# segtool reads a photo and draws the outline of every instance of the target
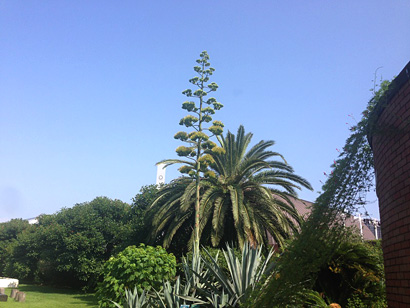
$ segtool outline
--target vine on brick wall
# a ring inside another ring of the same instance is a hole
[[[383,97],[389,86],[390,81],[383,81],[378,91],[374,91],[374,96],[369,102],[367,108],[362,114],[362,119],[354,126],[349,129],[353,132],[346,141],[345,145],[340,153],[339,157],[332,166],[333,169],[326,182],[322,188],[323,192],[317,199],[315,203],[321,205],[341,211],[351,212],[355,210],[366,203],[365,198],[366,193],[373,189],[374,183],[374,175],[373,154],[368,141],[367,137],[370,128],[374,126],[375,115],[373,111],[375,106]]]
[[[305,302],[306,296],[312,289],[321,268],[329,262],[345,239],[349,236],[349,232],[338,217],[342,213],[351,212],[365,203],[365,193],[373,189],[374,181],[373,155],[367,139],[368,131],[372,128],[377,117],[374,112],[374,108],[384,96],[391,82],[385,81],[381,83],[378,91],[374,91],[374,95],[356,126],[350,128],[352,132],[338,158],[332,166],[332,171],[322,188],[323,192],[316,200],[309,217],[301,227],[301,231],[286,248],[277,264],[280,274],[270,278],[265,287],[257,291],[249,307],[271,307],[302,306]]]

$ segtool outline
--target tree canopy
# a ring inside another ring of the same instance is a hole
[[[310,184],[300,176],[296,175],[280,154],[268,149],[274,145],[274,141],[261,141],[248,150],[253,134],[246,134],[242,125],[236,136],[228,131],[227,136],[218,138],[222,152],[206,151],[206,158],[208,162],[208,177],[202,179],[201,183],[200,216],[200,237],[203,244],[210,244],[214,246],[224,245],[225,242],[234,242],[241,246],[248,240],[255,246],[269,242],[267,231],[280,245],[292,234],[297,232],[300,220],[299,216],[293,205],[290,197],[296,197],[296,191],[303,187],[311,189]],[[186,238],[188,233],[192,242],[193,236],[186,227],[193,218],[194,213],[193,206],[195,199],[195,183],[191,177],[180,177],[161,189],[151,208],[151,212],[155,213],[153,220],[152,240],[162,236],[162,242],[165,247],[169,246],[176,234]],[[281,160],[272,160],[279,157]]]

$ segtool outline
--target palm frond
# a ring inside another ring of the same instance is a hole
[[[248,149],[253,136],[252,132],[247,134],[241,125],[236,134],[229,132],[224,136],[219,136],[218,140],[225,153],[215,153],[210,150],[206,150],[207,154],[211,155],[214,161],[210,167],[217,177],[201,179],[200,194],[200,237],[208,244],[215,246],[219,245],[222,239],[236,240],[240,248],[247,241],[251,241],[254,246],[269,242],[269,236],[273,237],[281,246],[287,238],[298,232],[300,226],[301,218],[292,203],[297,191],[303,188],[313,189],[307,180],[295,174],[282,155],[269,149],[275,144],[272,140],[263,140]],[[164,237],[164,243],[169,244],[183,224],[194,216],[194,203],[196,192],[194,179],[190,177],[181,177],[171,182],[160,190],[150,209],[156,216],[153,220],[153,229],[156,235],[161,232],[170,233]],[[183,163],[193,166],[192,162],[178,160],[165,160],[160,163]]]
[[[194,161],[190,161],[179,159],[165,159],[155,164],[157,165],[164,164],[164,167],[162,168],[165,168],[171,165],[176,164],[185,164],[193,167],[195,166],[195,162]]]
[[[226,213],[228,210],[228,204],[229,202],[225,196],[221,195],[215,200],[214,207],[212,222],[211,241],[213,246],[218,246],[221,239],[223,235],[225,224],[225,217]]]

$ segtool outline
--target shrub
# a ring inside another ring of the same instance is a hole
[[[329,262],[323,265],[317,277],[314,289],[341,304],[344,308],[348,303],[349,298],[351,307],[362,307],[358,303],[362,303],[364,307],[374,307],[378,302],[382,302],[385,296],[384,291],[384,283],[383,260],[379,257],[380,253],[378,252],[376,247],[357,239],[353,238],[342,243],[338,248]]]
[[[139,247],[133,246],[128,247],[117,255],[112,257],[104,264],[103,273],[103,281],[97,286],[97,296],[102,307],[110,307],[108,300],[119,302],[124,294],[126,289],[133,289],[136,287],[139,292],[153,288],[160,289],[164,280],[171,280],[175,277],[176,271],[176,259],[173,254],[169,254],[161,247],[146,246],[142,243]]]

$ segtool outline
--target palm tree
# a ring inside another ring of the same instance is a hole
[[[228,132],[226,137],[218,137],[221,147],[226,151],[216,153],[209,150],[206,159],[209,163],[209,170],[201,181],[200,228],[202,243],[218,246],[227,242],[237,242],[241,248],[247,240],[254,246],[269,243],[269,233],[280,246],[293,233],[297,232],[300,218],[291,200],[297,196],[296,191],[303,187],[312,189],[309,183],[301,177],[293,173],[292,167],[287,164],[282,155],[267,149],[274,145],[274,141],[261,141],[247,151],[253,135],[252,133],[245,134],[244,128],[240,125],[237,135]],[[153,226],[152,238],[161,237],[164,246],[168,247],[176,234],[184,235],[188,232],[187,227],[194,219],[195,181],[190,177],[184,176],[175,180],[160,190],[156,199],[153,203],[151,212],[154,213],[152,222]],[[277,157],[284,161],[271,160]]]

